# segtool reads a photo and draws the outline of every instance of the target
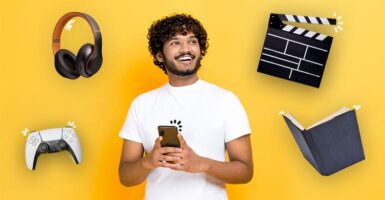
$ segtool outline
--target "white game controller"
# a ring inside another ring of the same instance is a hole
[[[65,150],[69,151],[75,163],[78,164],[82,161],[82,153],[80,143],[75,131],[72,127],[65,127],[63,128],[55,128],[38,131],[35,131],[29,134],[26,144],[25,155],[27,167],[31,170],[34,170],[36,166],[38,156],[42,153],[50,153],[59,152]]]

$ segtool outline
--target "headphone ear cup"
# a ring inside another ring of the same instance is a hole
[[[55,68],[60,75],[66,78],[73,79],[75,79],[79,77],[80,76],[76,68],[75,67],[75,59],[76,59],[75,55],[71,52],[65,49],[60,49],[55,55]]]
[[[87,65],[89,61],[91,55],[93,51],[94,47],[92,44],[87,43],[80,48],[76,57],[76,60],[75,65],[78,70],[79,74],[85,77],[89,77],[93,75],[93,74],[88,72],[87,69]]]

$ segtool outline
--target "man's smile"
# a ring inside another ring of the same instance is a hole
[[[195,56],[191,54],[183,54],[181,55],[180,55],[176,57],[175,56],[175,60],[176,60],[184,64],[190,64],[195,58]]]

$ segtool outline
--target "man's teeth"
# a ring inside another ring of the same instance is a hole
[[[190,56],[183,56],[178,59],[180,61],[191,61],[192,59],[192,57]]]

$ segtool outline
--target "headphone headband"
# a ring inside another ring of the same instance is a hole
[[[53,53],[56,54],[56,52],[60,50],[60,39],[62,31],[66,23],[71,19],[75,17],[80,17],[86,20],[87,22],[91,27],[93,33],[94,39],[95,48],[96,52],[100,52],[102,42],[101,41],[101,35],[99,27],[95,20],[89,15],[84,13],[76,12],[69,12],[60,18],[56,25],[54,30],[53,35],[52,43]]]

